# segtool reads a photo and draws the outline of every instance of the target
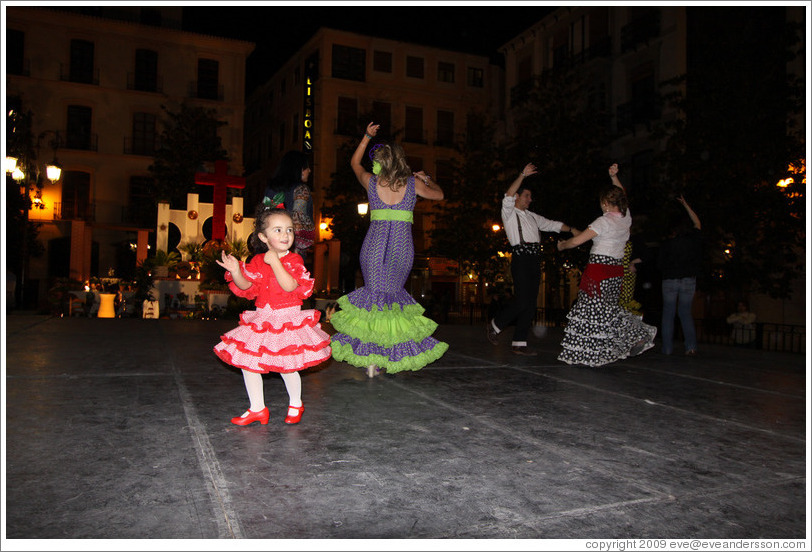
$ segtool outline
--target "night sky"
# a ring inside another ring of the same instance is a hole
[[[492,62],[501,63],[497,48],[541,19],[556,8],[544,3],[516,6],[489,4],[442,6],[428,5],[386,6],[384,2],[366,2],[350,4],[284,6],[184,7],[184,30],[243,40],[256,43],[256,48],[247,61],[247,93],[264,82],[322,26],[359,33],[492,57]]]

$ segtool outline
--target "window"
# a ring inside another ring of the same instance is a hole
[[[552,63],[554,67],[561,67],[568,61],[569,55],[569,28],[563,25],[555,34],[553,40],[553,49],[552,47],[553,58]]]
[[[279,144],[278,147],[279,151],[285,150],[284,149],[285,145],[286,131],[285,124],[284,122],[280,124],[279,129],[279,141],[278,139]]]
[[[215,60],[202,58],[198,60],[198,70],[197,97],[201,99],[219,100],[219,62]]]
[[[375,50],[373,53],[373,70],[377,72],[388,73],[392,73],[392,53],[383,51]]]
[[[156,115],[149,113],[135,113],[133,119],[133,131],[131,149],[129,153],[137,155],[145,155],[150,156],[154,155],[156,147]]]
[[[409,142],[424,143],[425,141],[423,134],[423,112],[422,108],[416,107],[411,107],[407,106],[405,109],[405,127],[404,140]]]
[[[7,74],[20,75],[25,75],[24,58],[24,32],[8,28],[7,32],[6,47],[7,69]]]
[[[373,121],[377,124],[382,125],[379,131],[379,135],[384,136],[388,135],[392,129],[392,108],[391,103],[387,102],[373,101],[372,105]]]
[[[141,91],[153,92],[157,92],[157,65],[158,55],[155,51],[144,49],[137,49],[135,56],[135,72],[133,85],[133,89]]]
[[[437,136],[436,145],[445,146],[452,146],[454,142],[454,115],[453,111],[437,110]]]
[[[424,79],[424,59],[421,57],[407,56],[406,61],[406,76],[409,77]]]
[[[94,44],[88,41],[75,39],[71,40],[70,57],[70,71],[69,80],[73,82],[90,84],[94,84]]]
[[[332,48],[332,77],[363,82],[365,81],[366,51],[362,49],[334,44]]]
[[[358,103],[356,98],[338,97],[338,110],[336,124],[336,133],[351,136],[357,133],[358,117]]]
[[[480,68],[472,67],[468,67],[467,72],[467,85],[473,87],[477,87],[481,88],[484,87],[484,70]]]
[[[437,79],[439,82],[454,83],[455,81],[455,66],[453,63],[443,62],[438,62],[438,70]]]
[[[62,183],[62,190],[60,215],[62,219],[68,220],[77,219],[87,219],[90,214],[90,174],[83,171],[65,171]]]
[[[67,109],[67,128],[65,140],[65,147],[70,149],[85,150],[91,150],[92,138],[91,132],[92,116],[92,109],[84,106],[70,105]]]

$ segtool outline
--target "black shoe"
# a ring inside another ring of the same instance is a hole
[[[513,353],[516,354],[526,356],[537,356],[538,353],[530,349],[526,346],[513,346],[512,349]]]
[[[493,325],[490,320],[487,324],[487,338],[489,342],[493,345],[498,345],[498,333],[493,329]]]

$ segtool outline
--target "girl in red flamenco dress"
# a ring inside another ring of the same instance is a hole
[[[314,281],[306,270],[301,256],[290,251],[294,241],[294,230],[292,218],[284,209],[260,206],[255,219],[255,227],[250,240],[256,254],[247,264],[224,252],[217,263],[225,269],[230,290],[237,296],[255,300],[256,310],[247,310],[241,314],[239,326],[221,336],[221,342],[214,347],[214,351],[221,360],[242,370],[250,404],[249,410],[230,421],[237,425],[248,425],[256,421],[267,425],[270,410],[265,406],[262,374],[271,372],[280,373],[289,396],[289,405],[285,423],[294,424],[300,422],[304,409],[301,397],[302,386],[299,371],[318,364],[331,357],[330,336],[319,325],[319,310],[301,310],[302,301],[313,293]]]

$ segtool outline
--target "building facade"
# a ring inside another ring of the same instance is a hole
[[[289,149],[311,153],[315,225],[318,229],[322,221],[321,208],[331,201],[326,193],[334,172],[349,167],[351,153],[371,120],[381,125],[381,137],[393,139],[405,148],[412,171],[426,170],[441,186],[450,180],[449,163],[456,155],[454,147],[466,128],[466,115],[471,110],[480,110],[494,116],[500,104],[501,69],[491,64],[487,57],[439,49],[326,28],[321,28],[271,79],[252,93],[247,103],[246,133],[247,209],[259,202],[282,156]],[[315,247],[316,289],[334,289],[339,251],[335,242],[328,243],[330,235],[322,231]],[[431,228],[431,203],[419,200],[415,212],[414,236],[417,254],[426,249],[428,232]],[[328,259],[321,265],[324,253]]]
[[[176,112],[183,103],[216,110],[217,118],[228,123],[219,130],[222,145],[231,158],[230,173],[242,175],[245,74],[246,59],[255,46],[251,43],[181,31],[181,7],[94,7],[67,9],[9,6],[6,11],[7,52],[6,107],[30,113],[38,167],[55,156],[63,170],[58,182],[46,181],[28,218],[41,224],[39,238],[46,248],[44,256],[30,259],[25,276],[28,302],[43,298],[50,281],[59,276],[83,281],[93,276],[122,276],[147,254],[147,245],[155,243],[155,201],[147,195],[149,171],[162,129],[163,107]]]

